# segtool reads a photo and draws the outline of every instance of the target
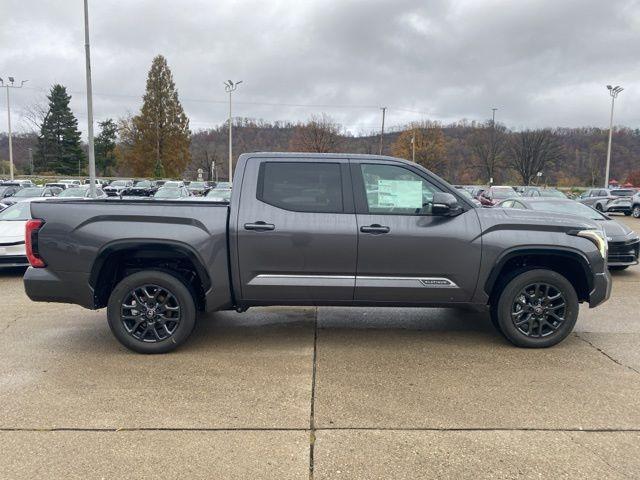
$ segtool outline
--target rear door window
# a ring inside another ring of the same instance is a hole
[[[258,182],[257,199],[270,205],[287,210],[299,212],[332,213],[342,213],[344,210],[342,194],[342,179],[340,163],[318,162],[263,162],[260,167]]]

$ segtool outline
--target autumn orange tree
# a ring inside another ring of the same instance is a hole
[[[406,126],[392,146],[392,155],[411,160],[413,159],[413,142],[415,142],[415,162],[435,172],[442,171],[446,165],[447,157],[446,139],[440,125],[434,122],[426,121],[422,122],[416,122]]]
[[[173,77],[166,60],[161,54],[154,58],[147,78],[146,89],[140,113],[132,118],[121,120],[120,125],[121,144],[118,149],[119,167],[135,176],[162,178],[166,176],[176,178],[182,174],[190,160],[189,144],[190,140],[189,121],[179,100]]]

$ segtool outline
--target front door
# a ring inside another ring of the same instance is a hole
[[[365,160],[352,160],[352,172],[359,233],[355,301],[363,303],[384,302],[399,304],[419,304],[465,302],[472,298],[477,283],[481,254],[480,223],[474,208],[465,207],[466,211],[456,216],[437,216],[431,214],[433,195],[435,191],[447,191],[441,184],[420,169],[403,163],[392,164]]]
[[[338,159],[289,158],[285,161],[261,157],[250,159],[244,176],[237,228],[240,275],[243,301],[256,304],[301,304],[352,303],[354,293],[357,246],[357,232],[348,160]]]

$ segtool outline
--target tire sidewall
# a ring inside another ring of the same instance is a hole
[[[126,277],[117,284],[110,296],[107,309],[107,316],[110,329],[121,344],[129,349],[139,353],[151,354],[166,353],[180,346],[191,334],[195,325],[196,309],[193,295],[186,285],[177,277],[166,272],[150,270],[133,273]],[[125,296],[135,288],[146,284],[153,284],[167,289],[175,296],[181,308],[181,318],[177,328],[172,336],[164,340],[153,343],[141,342],[130,335],[126,330],[121,320],[121,306]]]
[[[640,206],[638,205],[637,205],[633,207],[632,212],[632,216],[635,218],[640,218]]]
[[[577,320],[579,306],[576,292],[571,283],[562,275],[552,270],[540,269],[534,269],[523,273],[512,279],[505,287],[500,295],[497,307],[497,320],[504,336],[516,346],[530,348],[545,348],[555,345],[565,339],[572,331]],[[516,297],[525,286],[536,282],[542,282],[550,284],[562,292],[566,303],[565,320],[558,330],[548,337],[538,338],[529,337],[520,332],[513,323],[511,316],[511,309]]]

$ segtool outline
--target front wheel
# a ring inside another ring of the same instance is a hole
[[[578,313],[578,298],[573,286],[563,275],[551,270],[536,269],[527,271],[513,278],[502,291],[495,306],[495,318],[504,336],[516,346],[531,348],[541,348],[553,346],[566,338],[574,328]]]
[[[632,216],[635,218],[640,218],[640,205],[635,205],[632,210]]]
[[[107,309],[108,323],[114,335],[125,347],[139,353],[150,354],[166,353],[178,347],[189,337],[195,325],[196,311],[194,299],[190,291],[181,280],[170,274],[161,271],[149,270],[131,274],[118,283],[110,296]]]
[[[595,209],[599,211],[599,212],[603,212],[604,210],[603,206],[599,203],[595,205]]]

